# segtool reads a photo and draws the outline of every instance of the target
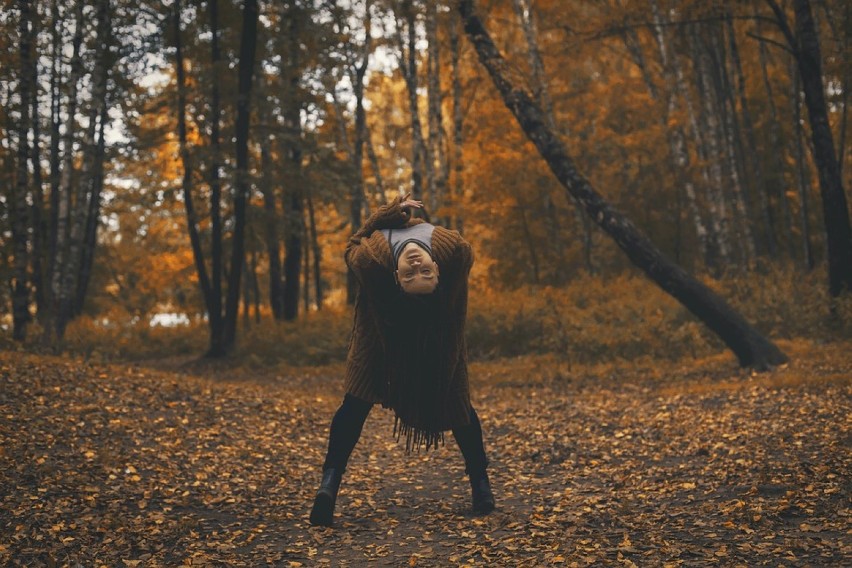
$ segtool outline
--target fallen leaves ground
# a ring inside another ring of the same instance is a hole
[[[850,422],[852,418],[852,350],[848,344],[791,344],[794,362],[787,368],[751,377],[723,356],[682,366],[656,364],[571,370],[548,358],[531,358],[474,365],[474,399],[484,425],[498,510],[486,517],[472,517],[462,462],[451,436],[439,451],[407,456],[391,438],[392,418],[386,411],[374,409],[340,490],[335,529],[311,528],[306,519],[319,478],[328,424],[340,398],[339,366],[253,375],[250,371],[189,367],[173,372],[138,366],[113,366],[11,353],[0,355],[0,564],[14,566],[363,566],[524,566],[649,565],[838,566],[852,563]]]

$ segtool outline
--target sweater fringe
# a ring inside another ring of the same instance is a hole
[[[439,445],[443,447],[445,443],[444,431],[435,432],[419,429],[404,423],[398,415],[395,415],[393,434],[398,443],[401,437],[406,440],[406,454],[410,454],[414,450],[419,452],[421,448],[425,446],[425,450],[437,449]]]

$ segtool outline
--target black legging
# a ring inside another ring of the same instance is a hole
[[[345,469],[350,456],[360,437],[364,423],[372,408],[373,404],[346,393],[342,404],[333,417],[330,428],[329,445],[323,469],[336,468],[342,473]],[[481,478],[485,473],[488,463],[485,453],[481,425],[475,410],[471,405],[470,424],[452,429],[452,433],[461,451],[465,461],[465,472],[473,479]]]

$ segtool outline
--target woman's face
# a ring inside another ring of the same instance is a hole
[[[438,267],[427,251],[412,241],[406,245],[399,257],[397,268],[397,278],[403,291],[410,294],[429,294],[434,291],[438,283]]]

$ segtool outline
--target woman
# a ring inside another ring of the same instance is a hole
[[[451,430],[463,455],[472,490],[473,510],[485,514],[494,509],[494,498],[486,471],[487,465],[479,419],[470,402],[464,332],[467,305],[468,277],[473,261],[471,247],[458,232],[432,225],[412,216],[412,210],[422,208],[422,204],[406,196],[397,198],[378,209],[350,239],[345,254],[346,263],[353,272],[359,285],[346,369],[346,394],[331,423],[328,450],[323,467],[322,481],[311,511],[310,523],[330,527],[341,478],[372,406],[377,403],[395,412],[394,435],[406,439],[406,452],[425,446],[427,450],[443,442],[444,431]]]

